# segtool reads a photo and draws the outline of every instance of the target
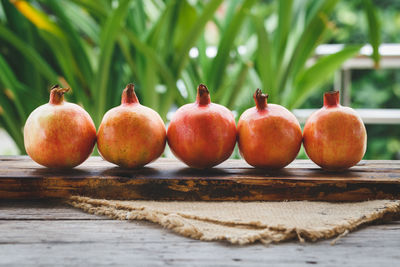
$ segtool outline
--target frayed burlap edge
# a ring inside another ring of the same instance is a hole
[[[400,213],[400,201],[391,202],[382,209],[356,219],[348,220],[329,229],[318,230],[303,228],[287,228],[280,226],[272,226],[260,227],[256,225],[248,225],[249,228],[259,229],[259,233],[248,234],[241,236],[228,236],[223,234],[210,238],[205,236],[197,227],[190,223],[190,220],[202,221],[221,225],[228,227],[243,226],[243,224],[228,223],[222,223],[207,219],[179,214],[170,214],[145,208],[137,209],[123,204],[110,202],[109,200],[94,199],[80,196],[73,196],[66,202],[72,206],[78,208],[88,213],[96,215],[103,215],[113,219],[124,220],[145,220],[156,223],[181,235],[195,239],[206,241],[228,241],[229,243],[243,245],[253,243],[258,241],[265,244],[281,242],[296,239],[301,242],[309,241],[313,242],[324,239],[328,239],[336,237],[331,243],[332,245],[336,243],[338,239],[345,236],[350,232],[363,225],[378,221]]]

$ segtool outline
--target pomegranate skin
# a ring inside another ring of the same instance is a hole
[[[342,170],[347,169],[357,164],[363,157],[366,150],[367,136],[365,127],[359,115],[352,109],[348,107],[344,107],[339,104],[339,92],[327,92],[324,96],[324,106],[319,110],[313,113],[307,120],[304,130],[303,143],[307,154],[312,161],[324,169],[329,170]]]
[[[286,166],[295,159],[300,149],[302,140],[302,134],[300,124],[294,115],[288,110],[282,106],[274,104],[267,104],[268,95],[262,93],[258,88],[254,95],[256,106],[245,111],[241,116],[238,123],[238,144],[240,153],[247,163],[257,168],[270,169],[280,169]]]
[[[99,152],[104,159],[110,162],[125,168],[139,168],[155,160],[161,156],[164,150],[166,142],[166,130],[163,121],[157,112],[147,107],[140,104],[134,92],[134,84],[128,84],[122,95],[121,105],[110,110],[105,114],[100,125],[97,137],[97,144]]]
[[[44,166],[51,168],[72,168],[82,163],[89,157],[93,150],[96,140],[96,128],[89,114],[82,108],[75,104],[63,101],[63,94],[69,89],[64,89],[54,86],[51,91],[50,102],[37,108],[29,115],[24,128],[24,143],[26,151],[31,158],[36,162]]]
[[[232,153],[236,143],[236,125],[232,112],[222,105],[211,103],[208,88],[204,85],[200,84],[198,89],[196,103],[186,104],[177,110],[170,122],[167,133],[167,138],[169,146],[174,155],[190,167],[200,169],[210,168],[219,164],[229,158]]]

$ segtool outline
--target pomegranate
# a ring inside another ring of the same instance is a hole
[[[167,138],[169,146],[174,155],[186,164],[191,167],[200,169],[209,168],[219,164],[229,158],[233,151],[236,141],[236,127],[234,117],[231,111],[225,107],[217,104],[211,103],[208,89],[205,85],[200,84],[197,89],[197,97],[195,103],[187,104],[177,110],[170,122],[167,133]]]
[[[100,125],[97,137],[97,144],[99,152],[104,159],[115,164],[125,168],[136,168],[141,167],[155,160],[162,155],[166,142],[166,130],[163,121],[156,111],[140,104],[134,90],[134,84],[128,84],[123,91],[121,101],[121,105],[110,110],[105,114]]]
[[[324,106],[319,110],[313,113],[307,120],[305,125],[303,142],[307,154],[311,160],[321,167],[328,170],[341,170],[349,168],[358,163],[364,156],[366,149],[367,136],[365,127],[361,119],[355,111],[348,107],[344,107],[339,104],[339,91],[329,92],[324,94]]]
[[[26,151],[31,158],[38,163],[44,166],[52,168],[71,168],[77,166],[87,159],[92,152],[96,141],[96,128],[89,114],[82,108],[75,104],[64,101],[64,93],[70,90],[67,88],[60,88],[57,84],[51,88],[49,103],[36,108],[29,116],[24,127],[24,142]]]
[[[282,106],[274,104],[267,104],[268,95],[262,93],[260,89],[257,89],[253,96],[256,106],[245,111],[241,116],[238,123],[238,143],[240,153],[247,163],[257,168],[276,169],[283,168],[295,159],[300,149],[302,140],[302,134],[300,124],[294,115],[288,110]]]

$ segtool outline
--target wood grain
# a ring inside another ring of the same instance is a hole
[[[269,171],[254,169],[241,160],[229,160],[215,168],[201,171],[188,168],[177,160],[171,159],[160,159],[144,168],[136,170],[123,169],[104,161],[98,157],[92,157],[83,164],[73,170],[58,170],[43,168],[27,157],[0,157],[0,199],[51,198],[62,198],[77,194],[99,198],[118,199],[190,200],[272,200],[276,201],[291,200],[357,201],[371,199],[400,199],[400,161],[364,161],[347,171],[343,172],[327,172],[322,170],[310,161],[306,160],[297,160],[283,170],[277,171]]]
[[[82,211],[68,207],[52,200],[30,201],[10,201],[2,200],[0,204],[0,215],[5,210],[13,209],[13,213],[0,220],[0,266],[110,266],[235,266],[358,266],[362,267],[373,266],[400,266],[400,220],[382,225],[373,225],[352,233],[338,241],[334,247],[330,245],[331,240],[309,243],[290,242],[266,246],[259,244],[244,246],[234,246],[219,242],[204,242],[180,236],[155,224],[139,221],[130,222],[113,220],[98,216],[87,217]],[[48,215],[57,210],[53,219]],[[71,219],[60,219],[70,217]]]

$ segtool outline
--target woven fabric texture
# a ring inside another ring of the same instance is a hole
[[[400,200],[379,200],[351,203],[310,202],[306,201],[276,202],[194,202],[172,201],[123,201],[95,199],[78,196],[74,196],[68,201],[70,205],[96,215],[105,215],[115,219],[126,220],[147,220],[161,225],[183,236],[206,241],[227,241],[234,244],[247,244],[255,242],[271,243],[297,239],[301,242],[341,237],[363,224],[369,223],[400,214]]]

